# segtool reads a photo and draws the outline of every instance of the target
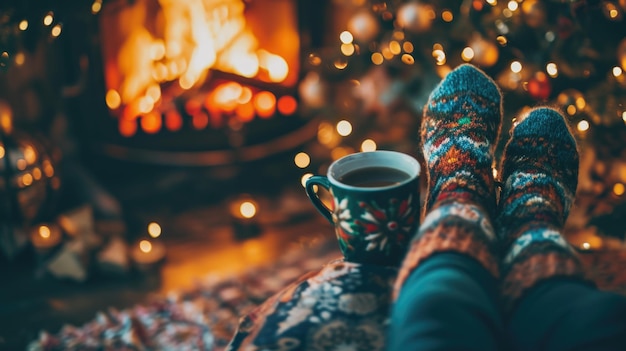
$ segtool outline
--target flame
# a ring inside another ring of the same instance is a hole
[[[182,90],[190,89],[202,83],[212,68],[251,78],[262,78],[270,82],[283,83],[290,75],[289,63],[281,56],[261,48],[244,15],[246,8],[243,0],[145,0],[136,2],[121,12],[113,23],[103,23],[110,29],[112,24],[118,25],[118,37],[111,39],[109,35],[103,37],[105,48],[115,52],[106,64],[107,104],[112,111],[122,105],[121,114],[127,119],[138,118],[137,114],[147,114],[159,105],[162,94],[160,84],[175,81]],[[129,125],[124,125],[125,135],[135,134]],[[224,99],[221,95],[216,94],[215,98]],[[237,98],[243,98],[244,94],[240,93]],[[155,26],[160,26],[160,30],[154,30]],[[134,105],[129,111],[128,105]]]

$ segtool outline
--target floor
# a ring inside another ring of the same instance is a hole
[[[128,275],[119,277],[95,275],[83,283],[60,281],[50,277],[35,278],[35,266],[33,256],[25,253],[15,262],[10,263],[7,269],[0,269],[0,280],[3,286],[0,290],[0,350],[21,350],[43,330],[54,332],[65,324],[80,325],[94,318],[96,312],[112,307],[123,309],[140,303],[153,294],[163,294],[192,287],[195,281],[207,275],[225,276],[237,274],[249,269],[275,261],[287,247],[295,246],[305,247],[317,241],[332,239],[332,230],[329,224],[314,211],[299,183],[294,186],[282,187],[270,195],[266,192],[255,195],[258,205],[257,225],[262,229],[258,236],[244,239],[238,238],[227,206],[228,198],[222,196],[220,201],[194,201],[183,206],[177,206],[175,201],[161,208],[145,205],[137,214],[136,218],[148,218],[161,224],[163,231],[162,238],[167,248],[166,260],[159,269],[146,272],[135,271]],[[179,209],[172,212],[172,206]]]

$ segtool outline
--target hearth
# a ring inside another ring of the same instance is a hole
[[[301,37],[303,32],[299,22],[300,5],[294,0],[115,0],[103,3],[99,15],[97,57],[92,62],[92,71],[101,75],[101,81],[89,88],[98,99],[87,117],[88,143],[94,150],[110,157],[136,162],[176,165],[209,166],[256,160],[297,147],[315,136],[317,126],[299,112],[297,86],[300,76]]]

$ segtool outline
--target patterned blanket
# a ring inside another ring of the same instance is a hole
[[[193,289],[155,298],[143,304],[124,310],[111,309],[97,314],[93,320],[79,327],[67,326],[54,335],[42,331],[38,340],[32,342],[28,350],[205,350],[220,351],[224,349],[237,330],[240,317],[247,314],[277,292],[296,280],[304,273],[321,269],[325,264],[339,257],[334,242],[303,250],[288,251],[278,262],[268,266],[258,267],[239,276],[226,278],[206,278]],[[600,288],[626,294],[626,250],[613,250],[581,253],[582,260],[588,267],[589,273]]]

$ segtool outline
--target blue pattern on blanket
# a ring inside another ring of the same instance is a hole
[[[384,350],[385,338],[390,305],[392,283],[397,272],[395,268],[346,262],[338,260],[330,263],[317,272],[308,273],[267,300],[263,304],[241,319],[239,329],[227,349],[252,351],[257,350],[317,350],[367,351]]]

